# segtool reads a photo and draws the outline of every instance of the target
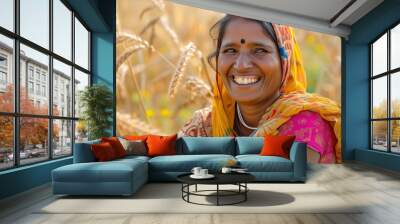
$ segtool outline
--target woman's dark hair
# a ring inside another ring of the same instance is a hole
[[[218,59],[219,53],[224,35],[225,33],[226,27],[232,19],[236,18],[239,16],[230,15],[228,14],[221,19],[213,25],[210,29],[209,33],[211,37],[216,45],[216,50],[209,55],[207,59],[208,59],[208,62],[214,70],[217,70],[216,65]],[[271,23],[254,19],[246,18],[245,19],[256,22],[261,25],[261,26],[267,35],[271,37],[275,43],[276,45],[277,43],[277,38],[274,30]],[[215,65],[211,62],[213,62],[213,58],[215,58]]]

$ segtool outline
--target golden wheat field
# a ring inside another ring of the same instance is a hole
[[[116,58],[117,74],[117,135],[142,134],[169,134],[176,133],[192,116],[195,111],[209,105],[212,95],[211,88],[215,73],[207,61],[207,57],[214,49],[213,42],[209,34],[209,30],[224,14],[181,5],[161,0],[117,0],[117,54]],[[295,29],[297,40],[300,46],[307,75],[307,92],[314,92],[340,103],[341,87],[341,50],[339,37]]]

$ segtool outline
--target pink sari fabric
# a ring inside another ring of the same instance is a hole
[[[335,163],[335,150],[336,138],[334,132],[332,128],[318,113],[309,111],[302,111],[294,116],[289,120],[282,125],[279,129],[279,135],[296,135],[296,141],[307,142],[307,147],[319,153],[320,155],[320,163]]]

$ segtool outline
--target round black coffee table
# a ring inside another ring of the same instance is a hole
[[[253,175],[246,173],[230,173],[226,174],[218,173],[213,174],[215,177],[211,179],[194,179],[190,177],[191,173],[186,174],[178,175],[177,180],[183,184],[181,189],[182,193],[182,199],[187,202],[190,203],[202,205],[217,205],[217,206],[238,204],[247,200],[247,193],[249,190],[246,184],[255,180],[255,178]],[[190,200],[190,196],[216,197],[216,204],[207,204],[197,203]],[[239,200],[229,203],[220,203],[221,197],[231,197],[234,196],[241,196]],[[216,190],[198,190],[196,185],[216,185]],[[220,185],[234,185],[238,186],[238,190],[228,190],[220,189]],[[194,186],[192,185],[196,186],[194,191],[190,191],[190,186]],[[215,192],[215,194],[206,194],[204,193]]]

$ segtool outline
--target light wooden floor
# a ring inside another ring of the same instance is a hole
[[[32,212],[37,208],[54,200],[49,184],[7,199],[0,202],[0,223],[26,223],[30,224],[69,223],[84,223],[127,224],[131,223],[144,224],[187,224],[205,224],[209,223],[213,224],[224,223],[233,224],[244,223],[248,224],[257,223],[302,223],[306,224],[319,223],[359,223],[400,224],[400,174],[391,172],[357,163],[348,163],[340,165],[311,165],[308,172],[308,182],[320,184],[350,203],[354,201],[361,201],[367,204],[361,213],[353,214],[149,214],[37,214]]]

